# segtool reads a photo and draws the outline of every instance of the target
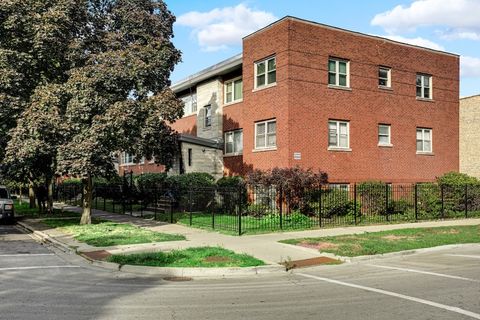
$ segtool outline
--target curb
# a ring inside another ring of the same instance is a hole
[[[17,221],[17,226],[21,229],[28,232],[41,242],[50,244],[66,253],[76,254],[82,258],[91,265],[110,270],[137,274],[150,275],[159,275],[167,277],[217,278],[238,277],[244,277],[276,273],[286,273],[286,268],[281,265],[269,265],[253,267],[238,267],[216,268],[184,268],[162,267],[137,266],[133,265],[120,265],[116,263],[98,260],[94,260],[80,253],[77,249],[67,245],[66,244],[51,237],[47,234],[41,231],[36,230],[31,226],[23,222]]]

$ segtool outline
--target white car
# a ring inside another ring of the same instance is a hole
[[[14,219],[14,203],[13,199],[8,190],[5,186],[0,186],[0,223],[13,223]]]

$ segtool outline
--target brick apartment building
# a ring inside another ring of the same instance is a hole
[[[431,181],[446,172],[459,170],[459,57],[453,54],[415,46],[291,17],[286,17],[245,37],[241,54],[188,77],[172,86],[178,97],[185,101],[185,116],[172,125],[182,134],[181,151],[172,173],[201,171],[211,173],[218,177],[225,175],[241,175],[253,169],[299,166],[327,172],[332,183],[349,183],[370,180],[378,180],[394,183]],[[164,169],[146,164],[133,166],[136,172]]]
[[[460,99],[460,172],[479,178],[480,178],[480,95],[474,95],[476,96],[467,97]]]

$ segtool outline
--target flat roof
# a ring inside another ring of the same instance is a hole
[[[469,99],[473,98],[480,97],[480,94],[477,94],[473,95],[460,98],[460,100]]]
[[[177,82],[170,87],[174,92],[179,92],[185,90],[198,83],[208,79],[214,76],[224,74],[234,70],[239,67],[242,63],[242,53],[236,55],[211,66],[189,76]]]
[[[429,48],[398,41],[382,37],[359,32],[333,26],[325,24],[292,16],[286,16],[274,22],[273,22],[265,27],[258,30],[242,38],[244,39],[250,37],[271,27],[285,20],[292,20],[303,23],[310,24],[326,28],[344,32],[365,37],[389,42],[406,46],[425,50],[433,52],[452,56],[459,57],[458,54],[448,52]]]

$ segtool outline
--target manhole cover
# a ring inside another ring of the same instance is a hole
[[[164,277],[166,278],[162,278],[167,281],[180,282],[190,281],[193,279],[189,277]]]

